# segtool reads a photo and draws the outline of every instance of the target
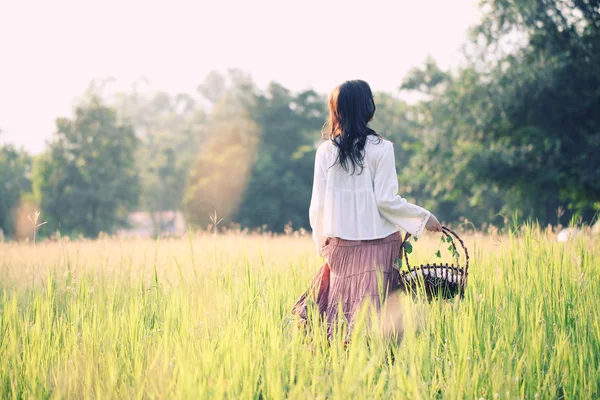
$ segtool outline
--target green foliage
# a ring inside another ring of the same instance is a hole
[[[521,32],[528,39],[527,44],[497,63],[490,71],[491,83],[486,86],[495,101],[484,127],[489,133],[485,139],[489,153],[484,159],[476,158],[473,166],[480,176],[495,181],[501,188],[516,187],[527,202],[523,207],[527,213],[547,222],[555,215],[558,206],[566,206],[568,219],[573,213],[579,213],[587,220],[592,219],[592,202],[600,200],[600,156],[600,103],[598,99],[600,87],[600,7],[595,1],[576,1],[568,8],[562,1],[540,1],[495,1],[479,31],[490,43],[499,43],[509,30]],[[490,20],[499,21],[490,25]]]
[[[420,147],[401,174],[400,181],[410,183],[412,196],[418,199],[422,199],[421,204],[435,213],[441,221],[455,222],[464,216],[479,226],[485,223],[497,222],[496,215],[503,206],[503,197],[492,181],[480,182],[476,180],[475,171],[471,168],[470,161],[474,154],[479,154],[482,150],[481,144],[473,138],[473,132],[478,126],[481,115],[485,114],[484,103],[482,99],[485,93],[479,86],[479,74],[472,68],[460,72],[459,76],[455,77],[446,76],[446,81],[438,81],[436,87],[428,86],[427,99],[413,106],[414,121],[419,124],[416,129],[420,134]],[[423,86],[414,81],[418,75],[428,82],[436,81],[425,73],[420,74],[412,73],[410,85],[402,88],[418,87]],[[436,68],[428,67],[430,71]]]
[[[519,209],[523,218],[534,218],[546,223],[556,223],[556,211],[560,206],[566,210],[566,220],[576,213],[589,222],[593,214],[592,204],[600,198],[600,159],[597,155],[600,150],[600,103],[597,96],[600,89],[598,4],[584,1],[575,2],[572,9],[557,1],[526,1],[499,0],[484,2],[485,15],[482,23],[473,30],[476,53],[467,66],[451,75],[442,73],[429,59],[423,69],[412,71],[403,85],[403,89],[423,91],[429,97],[417,106],[423,137],[423,151],[412,160],[412,173],[402,176],[417,183],[418,190],[427,201],[425,205],[434,210],[445,220],[453,222],[464,216],[479,226],[487,222],[500,222],[498,214],[509,215]],[[519,39],[520,46],[505,52],[505,41],[510,37]]]
[[[184,94],[171,95],[162,91],[146,94],[138,89],[139,82],[131,93],[120,93],[115,105],[120,119],[127,124],[133,126],[140,141],[136,154],[136,167],[139,172],[141,185],[140,200],[141,209],[149,212],[153,218],[155,233],[160,233],[164,222],[169,222],[159,220],[159,211],[180,210],[182,206],[188,172],[196,155],[199,142],[204,139],[203,130],[206,117],[204,111],[190,95]]]
[[[235,221],[234,217],[242,201],[256,154],[255,150],[258,139],[258,129],[251,119],[244,113],[235,115],[221,113],[222,104],[217,104],[214,109],[207,127],[212,134],[199,153],[189,173],[184,201],[184,205],[188,221],[196,226],[205,227],[211,222],[210,215],[214,213],[219,217],[223,218],[223,224],[228,224]]]
[[[401,195],[416,203],[421,204],[424,199],[420,197],[420,193],[415,189],[413,180],[409,178],[412,174],[410,167],[410,160],[414,157],[419,154],[422,148],[422,140],[420,136],[420,127],[414,111],[414,107],[409,106],[406,102],[395,97],[390,94],[382,92],[378,92],[374,94],[377,109],[376,114],[370,125],[374,130],[380,134],[386,139],[394,142],[394,147],[397,171],[400,176],[406,175],[408,178],[400,178],[399,190]]]
[[[407,254],[411,254],[413,250],[412,244],[411,243],[407,241],[405,244],[405,250]]]
[[[138,142],[131,127],[117,124],[115,112],[111,109],[104,106],[99,99],[94,97],[90,99],[89,103],[76,108],[74,120],[62,118],[56,121],[57,131],[49,145],[49,151],[38,159],[34,168],[33,186],[41,207],[43,218],[47,220],[50,231],[58,230],[67,234],[81,234],[94,238],[100,231],[111,232],[118,226],[123,224],[125,214],[137,204],[139,193],[138,173],[135,168],[135,160],[134,156]]]
[[[450,74],[440,68],[432,57],[429,57],[425,60],[423,68],[416,68],[411,69],[405,78],[402,85],[403,89],[418,91],[427,94],[434,94],[439,91],[439,87],[450,80],[451,78]]]
[[[210,74],[209,78],[216,82],[229,81],[224,89],[218,83],[219,95],[216,89],[199,87],[200,92],[212,93],[208,99],[216,101],[205,126],[206,136],[187,174],[187,185],[185,190],[184,207],[188,221],[193,225],[204,228],[211,223],[211,214],[221,218],[224,225],[233,222],[244,195],[256,156],[256,148],[260,134],[257,126],[248,113],[248,108],[254,98],[254,85],[248,78],[234,70],[229,72],[228,79],[217,77],[216,73]]]
[[[289,222],[296,228],[302,227],[308,228],[309,224],[307,211],[311,196],[315,149],[319,143],[320,132],[325,116],[324,99],[313,91],[302,92],[295,95],[280,85],[272,83],[264,94],[258,93],[249,108],[249,114],[256,124],[260,132],[260,141],[256,148],[256,159],[244,195],[243,200],[237,213],[235,220],[244,226],[254,227],[263,226],[270,230],[282,231]]]
[[[0,146],[0,231],[7,235],[14,235],[15,231],[15,222],[14,220],[16,208],[18,207],[23,194],[31,191],[31,184],[30,177],[32,161],[31,157],[22,150],[18,150],[10,145]]]

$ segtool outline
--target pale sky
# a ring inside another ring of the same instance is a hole
[[[261,88],[273,80],[293,90],[312,88],[324,94],[346,79],[364,79],[376,90],[396,92],[406,72],[431,55],[444,67],[456,65],[461,61],[460,49],[466,40],[468,27],[477,22],[479,15],[475,0],[391,0],[350,1],[306,0],[292,2],[283,0],[146,1],[118,0],[89,1],[81,0],[0,0],[0,141],[14,143],[33,153],[40,153],[54,130],[56,117],[71,116],[73,99],[83,93],[92,79],[116,78],[115,88],[127,89],[136,78],[146,76],[154,89],[192,93],[210,70],[237,67],[249,72]]]

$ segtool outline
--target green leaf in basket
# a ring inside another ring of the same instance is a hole
[[[441,253],[439,249],[438,249],[436,253],[436,257],[439,258],[441,258]]]
[[[453,246],[451,244],[448,248],[448,249],[450,252],[454,252],[455,250]]]
[[[412,244],[407,241],[405,245],[405,249],[407,253],[407,254],[411,254],[413,249],[412,246]]]
[[[394,263],[397,269],[401,269],[402,267],[402,258],[400,257],[396,257],[395,262],[396,263]]]

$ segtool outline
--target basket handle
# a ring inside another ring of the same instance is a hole
[[[455,249],[456,247],[454,242],[454,238],[456,238],[460,244],[464,252],[466,261],[465,264],[465,277],[468,273],[469,261],[469,256],[468,251],[462,239],[452,230],[442,225],[442,233],[446,236],[451,239],[452,244]],[[409,270],[411,269],[408,259],[408,253],[406,252],[405,245],[410,237],[411,237],[410,233],[406,232],[405,236],[401,244],[400,248],[399,257],[405,256],[404,257],[406,264]]]

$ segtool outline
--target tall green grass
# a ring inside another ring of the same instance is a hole
[[[307,336],[298,331],[287,314],[320,265],[310,238],[228,235],[154,241],[106,239],[94,241],[44,242],[34,246],[0,243],[0,398],[274,398],[489,398],[599,398],[600,390],[600,240],[586,236],[567,243],[556,243],[551,235],[529,227],[513,235],[496,238],[479,235],[464,236],[473,256],[467,296],[462,301],[407,304],[404,309],[406,329],[400,345],[357,327],[350,346],[344,348],[342,333],[328,346],[323,325]],[[431,235],[415,244],[414,263],[428,259],[437,247],[437,238]]]

